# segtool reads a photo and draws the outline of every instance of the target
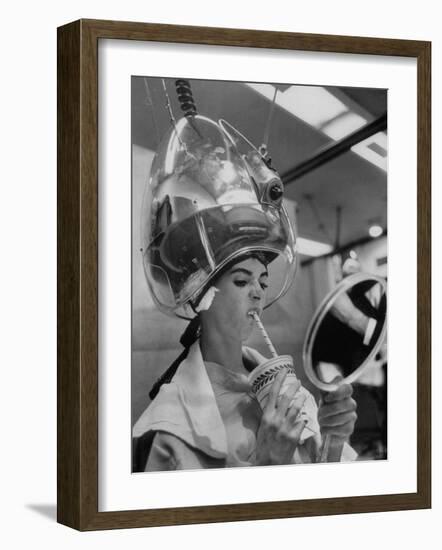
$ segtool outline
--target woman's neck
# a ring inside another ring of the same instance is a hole
[[[217,363],[233,371],[240,372],[244,372],[244,367],[242,357],[242,342],[236,338],[230,336],[215,330],[204,330],[204,325],[202,328],[200,342],[201,352],[204,360]]]

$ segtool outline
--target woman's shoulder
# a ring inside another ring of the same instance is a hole
[[[178,397],[179,392],[178,387],[175,383],[171,382],[163,385],[157,395],[145,409],[136,422],[133,428],[133,437],[140,437],[147,432],[151,430],[153,426],[160,422],[168,421],[173,423],[178,420],[183,421],[181,401]]]
[[[169,383],[163,385],[158,394],[136,422],[133,429],[133,438],[139,438],[150,432],[164,432],[177,437],[191,447],[199,450],[215,458],[224,458],[227,452],[227,446],[225,430],[209,381],[203,384],[190,384],[196,380],[188,380],[183,375],[182,379],[174,379]]]

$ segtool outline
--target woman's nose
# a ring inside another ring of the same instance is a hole
[[[263,295],[263,290],[259,282],[255,282],[251,287],[250,296],[255,300],[261,300]]]

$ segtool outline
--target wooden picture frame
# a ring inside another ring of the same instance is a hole
[[[430,346],[431,282],[430,255],[431,81],[431,46],[430,42],[213,28],[92,20],[79,20],[58,29],[58,342],[58,451],[57,458],[58,480],[58,522],[80,530],[89,530],[248,520],[427,508],[431,507],[431,415]],[[418,211],[417,260],[418,271],[417,380],[417,449],[417,492],[411,493],[207,506],[98,512],[98,205],[98,41],[102,39],[147,41],[356,54],[411,57],[417,60],[418,81],[417,206]]]

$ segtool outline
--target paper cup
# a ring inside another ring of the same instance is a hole
[[[292,356],[287,355],[282,355],[270,359],[257,367],[250,373],[249,378],[252,385],[252,390],[256,397],[262,409],[264,409],[268,399],[270,390],[277,375],[282,369],[287,369],[288,371],[280,392],[281,396],[288,388],[288,387],[295,383],[297,379],[294,368]]]

